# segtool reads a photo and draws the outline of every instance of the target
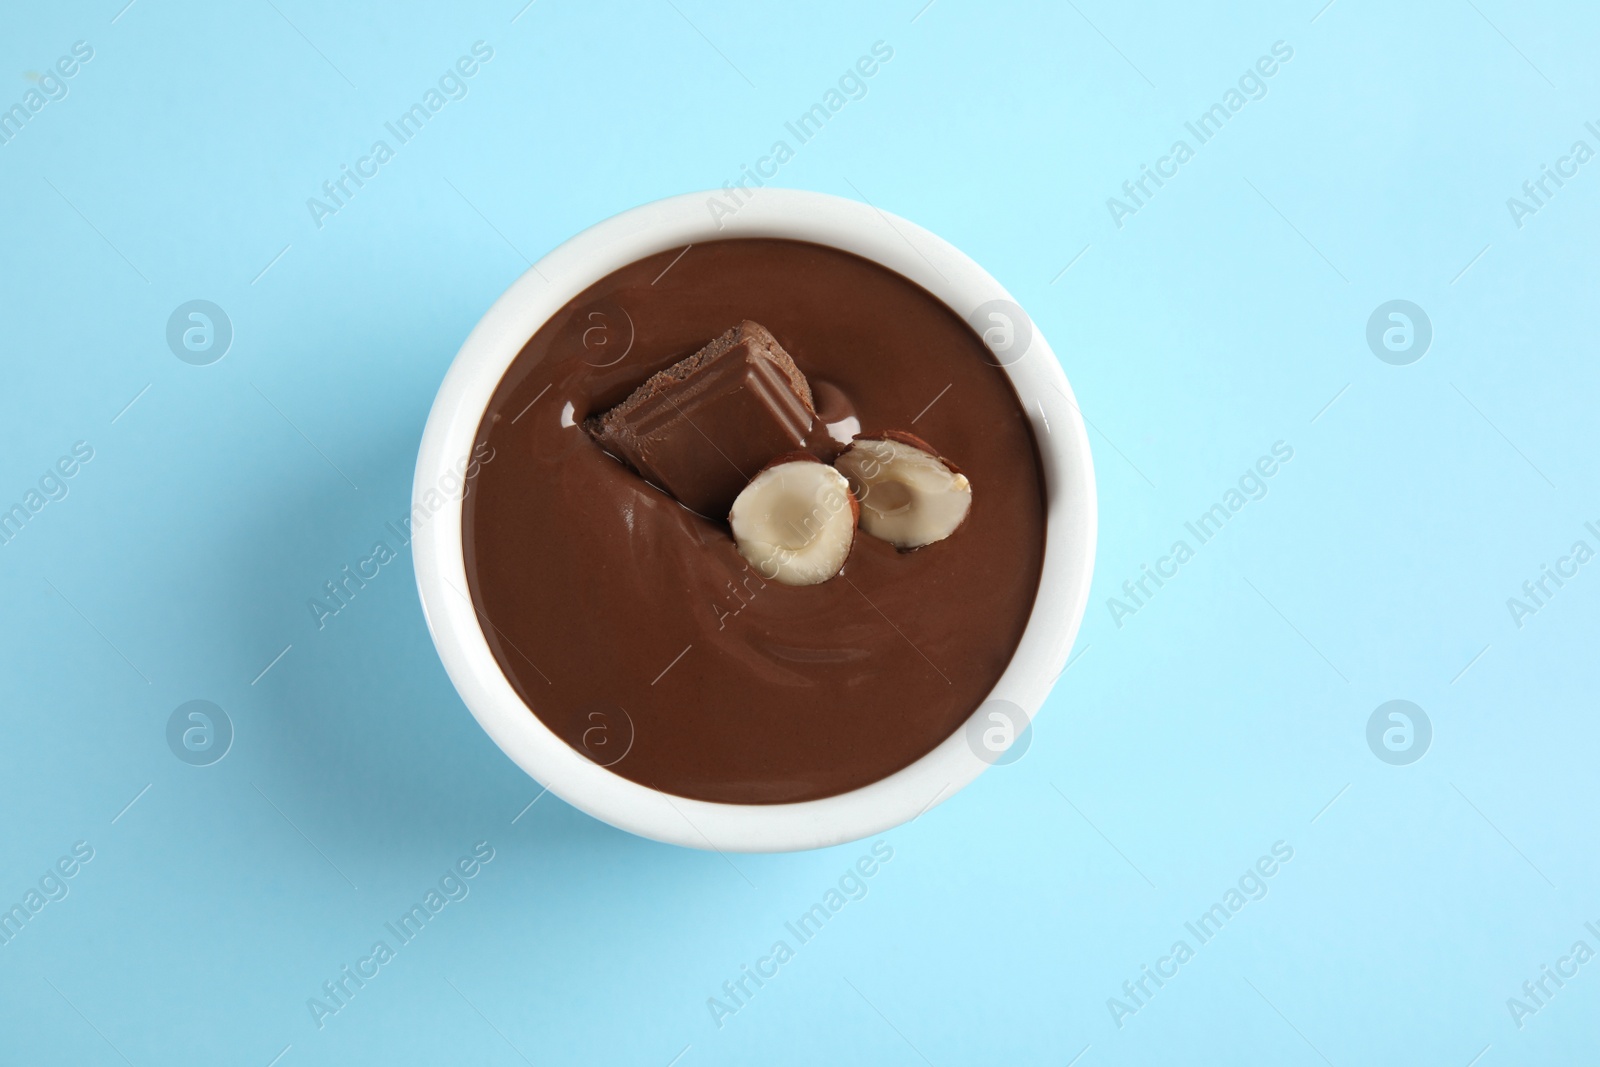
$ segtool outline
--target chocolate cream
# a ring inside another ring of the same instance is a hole
[[[463,537],[468,584],[488,643],[505,675],[534,715],[581,753],[632,781],[682,797],[729,803],[788,803],[823,798],[870,784],[918,760],[955,731],[988,694],[1011,658],[1032,608],[1042,566],[1046,508],[1040,462],[1026,415],[1008,379],[970,327],[928,292],[896,273],[849,253],[788,240],[738,238],[668,251],[624,267],[588,288],[539,329],[512,362],[490,400],[476,439],[494,449],[463,502]],[[746,318],[768,328],[810,382],[820,419],[842,445],[856,431],[911,430],[960,467],[974,486],[970,515],[949,539],[906,553],[860,531],[843,572],[821,585],[793,587],[762,579],[737,552],[725,522],[696,515],[603,450],[582,426],[648,379]]]

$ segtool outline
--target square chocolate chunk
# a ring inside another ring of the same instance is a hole
[[[626,461],[638,473],[695,512],[711,518],[725,519],[735,498],[754,475],[773,458],[791,451],[828,449],[828,436],[814,409],[812,393],[804,375],[767,329],[746,319],[692,355],[650,377],[619,405],[585,421],[585,428],[608,451]]]

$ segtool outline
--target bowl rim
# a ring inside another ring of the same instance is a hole
[[[1069,382],[1046,339],[999,282],[953,245],[923,228],[865,203],[810,191],[765,187],[680,194],[632,208],[587,228],[542,257],[505,290],[472,330],[446,372],[425,425],[414,477],[412,550],[419,593],[431,637],[457,693],[484,730],[519,767],[560,799],[609,824],[643,837],[686,847],[731,852],[778,852],[820,848],[868,837],[918,817],[967,785],[995,760],[980,758],[967,741],[989,701],[1002,700],[1020,708],[1030,723],[1065,667],[1086,607],[1095,553],[1097,504],[1093,466],[1085,425]],[[531,335],[581,291],[618,268],[655,254],[704,241],[745,237],[792,238],[845,250],[893,270],[929,291],[966,321],[987,301],[1008,301],[1031,330],[1031,343],[1002,367],[1024,405],[1042,462],[1046,495],[1046,549],[1033,609],[1012,658],[986,700],[959,729],[920,759],[879,781],[836,796],[788,804],[730,804],[679,797],[633,782],[584,757],[548,728],[514,691],[485,640],[467,584],[462,539],[462,493],[443,490],[471,454],[484,411],[504,373]]]

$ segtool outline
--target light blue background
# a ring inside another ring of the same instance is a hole
[[[1600,962],[1591,962],[1519,1030],[1505,1003],[1600,921],[1594,698],[1600,567],[1591,564],[1518,629],[1505,603],[1597,521],[1594,318],[1600,162],[1591,162],[1519,230],[1505,202],[1600,120],[1593,9],[1484,0],[1213,5],[836,3],[779,13],[707,0],[366,5],[99,1],[8,6],[0,35],[0,108],[81,39],[95,57],[0,153],[5,253],[0,268],[0,506],[10,506],[79,439],[96,455],[0,554],[0,903],[10,905],[80,839],[96,855],[0,954],[0,1062],[22,1064],[516,1063],[721,1064],[1551,1064],[1591,1057],[1600,1032]],[[1009,286],[1051,340],[1093,425],[1102,518],[1095,590],[1073,662],[1036,725],[1030,752],[884,840],[894,860],[720,1030],[705,1002],[765,952],[871,843],[800,855],[721,857],[628,837],[539,793],[470,720],[431,650],[405,555],[318,632],[305,603],[404,514],[419,431],[447,363],[477,318],[529,260],[619,209],[736,177],[879,39],[895,57],[782,171],[778,183],[867,199],[950,238]],[[319,1031],[305,1003],[480,840],[497,854],[454,902]],[[495,58],[320,231],[304,204],[480,39]],[[1120,1030],[1107,1002],[1280,839],[1295,858]],[[1105,203],[1281,39],[1294,58],[1120,230]],[[1121,628],[1106,603],[1280,439],[1295,458]],[[226,708],[237,735],[221,763],[185,766],[164,741],[172,709],[198,697]],[[167,350],[167,316],[196,297],[224,306],[237,334],[224,360],[196,368]],[[1416,701],[1433,721],[1432,749],[1409,767],[1381,763],[1364,737],[1372,709],[1395,697]],[[1423,306],[1435,337],[1421,362],[1391,367],[1366,347],[1367,316],[1394,297]]]

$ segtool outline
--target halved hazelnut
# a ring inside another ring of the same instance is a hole
[[[806,452],[778,457],[761,470],[737,496],[728,517],[738,551],[766,579],[794,586],[820,584],[840,572],[853,544],[860,509],[844,475]]]
[[[870,534],[903,549],[917,548],[949,537],[965,519],[971,504],[972,491],[968,478],[919,438],[905,433],[892,431],[865,437],[858,436],[849,449],[836,459],[835,466],[845,475],[861,506],[861,526]]]

